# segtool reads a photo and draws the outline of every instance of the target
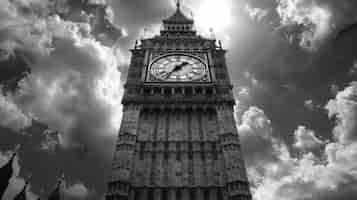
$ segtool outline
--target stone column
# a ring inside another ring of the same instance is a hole
[[[237,131],[236,124],[233,113],[234,113],[233,108],[233,106],[227,105],[220,105],[216,107],[217,112],[217,116],[219,128],[219,134],[231,133],[236,134],[238,135]]]
[[[160,188],[156,188],[154,191],[154,200],[162,200],[162,190]]]
[[[137,128],[139,119],[139,115],[141,110],[141,107],[140,106],[136,106],[132,105],[134,106],[125,106],[124,109],[123,114],[123,118],[121,123],[120,132],[119,134],[128,133],[136,135],[137,133]]]
[[[218,200],[217,197],[217,189],[215,188],[211,188],[210,191],[210,195],[209,193],[210,199],[211,200]]]
[[[135,191],[132,187],[129,192],[129,200],[135,200]]]
[[[171,88],[171,94],[174,95],[175,95],[175,88]]]
[[[189,200],[190,196],[189,193],[189,189],[188,188],[184,188],[183,190],[182,188],[182,199],[180,200]]]
[[[227,192],[223,191],[223,200],[229,200],[229,196]]]
[[[168,198],[169,196],[168,200],[176,200],[176,189],[172,188],[170,189],[168,189]]]
[[[205,95],[206,95],[206,87],[203,87],[202,90],[202,94]]]
[[[148,200],[148,189],[146,188],[142,188],[142,191],[140,196],[140,200]]]
[[[196,191],[196,196],[197,200],[204,200],[203,193],[203,192],[202,188],[198,188]]]

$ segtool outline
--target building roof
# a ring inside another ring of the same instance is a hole
[[[183,13],[181,10],[180,5],[180,4],[178,1],[176,11],[173,15],[168,18],[163,20],[164,23],[169,24],[192,24],[194,23],[193,19],[191,19],[184,14]]]

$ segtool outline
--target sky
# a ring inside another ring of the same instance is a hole
[[[194,18],[198,33],[206,37],[217,37],[228,51],[226,56],[237,105],[235,114],[254,200],[332,200],[351,199],[357,195],[357,55],[357,28],[345,28],[357,22],[357,1],[351,0],[184,0],[182,8],[187,15]],[[22,144],[14,164],[15,171],[5,198],[9,199],[21,190],[25,180],[30,180],[28,199],[45,198],[54,187],[58,178],[64,174],[65,182],[63,192],[67,200],[102,199],[105,191],[105,182],[109,176],[111,160],[122,113],[121,98],[130,59],[129,49],[134,46],[135,40],[156,35],[160,29],[161,20],[171,15],[176,7],[173,0],[87,0],[0,0],[0,126],[0,165],[4,164],[11,155],[17,144]]]

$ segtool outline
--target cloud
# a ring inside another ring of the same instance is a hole
[[[349,144],[353,143],[357,141],[357,134],[356,136],[357,124],[357,82],[353,82],[342,91],[337,94],[335,99],[330,100],[326,106],[330,118],[336,118],[337,122],[336,126],[333,131],[334,135],[338,141],[342,144]]]
[[[249,14],[250,18],[260,21],[261,20],[268,14],[268,10],[267,10],[260,8],[254,7],[256,8],[251,7],[248,3],[245,8],[245,11]]]
[[[354,8],[357,4],[353,1],[341,3],[331,0],[271,0],[263,1],[249,0],[246,7],[251,9],[246,9],[246,11],[253,19],[260,20],[268,18],[271,25],[284,35],[287,40],[293,43],[295,43],[308,50],[316,50],[322,46],[327,40],[343,27],[354,22],[357,16],[355,12],[353,12]],[[265,13],[264,16],[260,14]]]
[[[19,131],[31,125],[31,118],[30,118],[25,114],[23,112],[13,101],[10,97],[4,96],[1,92],[0,97],[0,124],[1,126],[10,128],[16,131]]]
[[[244,146],[246,154],[249,152],[249,156],[245,158],[246,161],[249,166],[256,166],[257,168],[262,167],[265,163],[277,161],[276,153],[278,144],[272,137],[272,131],[271,122],[262,110],[256,107],[250,107],[247,111],[245,111],[240,120],[237,120],[241,122],[238,127],[238,131],[241,138],[241,142]],[[255,147],[259,146],[259,148]]]
[[[77,200],[88,199],[88,198],[91,194],[91,192],[83,183],[79,182],[71,185],[65,186],[63,190],[63,193],[66,199],[73,199]]]
[[[311,99],[307,99],[309,100],[305,100],[304,103],[304,107],[306,108],[310,111],[317,111],[321,109],[324,109],[322,105],[316,103]],[[331,90],[333,89],[331,88],[330,88]]]
[[[352,83],[336,95],[336,98],[331,100],[326,107],[331,117],[337,122],[334,131],[335,139],[327,143],[316,137],[315,132],[300,125],[294,132],[295,140],[294,146],[299,150],[298,154],[292,154],[289,149],[288,145],[282,140],[273,135],[272,124],[261,109],[251,107],[243,114],[239,128],[243,150],[246,156],[249,179],[252,183],[252,188],[254,199],[258,200],[262,199],[269,200],[303,200],[316,199],[320,200],[328,198],[333,200],[336,199],[351,199],[357,194],[356,190],[345,188],[353,188],[357,187],[357,144],[356,140],[352,137],[357,130],[355,125],[357,109],[354,107],[356,94],[356,83]],[[316,155],[309,151],[317,147],[322,147],[324,150],[321,155]]]
[[[330,10],[326,7],[321,6],[316,2],[312,0],[280,0],[277,9],[278,14],[281,18],[281,25],[286,27],[293,26],[299,26],[303,27],[300,33],[300,46],[310,49],[314,49],[318,47],[320,42],[326,38],[331,31],[331,20],[332,14]]]
[[[53,152],[55,152],[60,145],[60,140],[58,132],[48,129],[43,132],[45,138],[42,142],[41,140],[40,148],[41,150],[52,153]]]
[[[312,130],[308,129],[304,126],[299,126],[294,132],[295,141],[294,146],[302,150],[312,150],[315,148],[319,147],[324,144],[324,142],[318,138],[316,136],[315,132]]]
[[[357,61],[354,61],[354,62],[349,72],[352,76],[357,74]]]
[[[46,1],[9,1],[1,0],[5,3],[0,9],[0,33],[1,37],[0,48],[11,55],[18,54],[26,60],[31,71],[30,75],[20,81],[18,90],[2,100],[11,109],[20,113],[26,113],[27,117],[31,117],[48,125],[51,129],[59,132],[59,142],[61,146],[67,148],[81,144],[92,147],[96,152],[104,150],[98,146],[98,142],[109,144],[114,137],[119,125],[121,116],[121,105],[119,100],[123,91],[120,78],[121,74],[118,70],[117,48],[111,46],[91,34],[94,29],[98,30],[96,24],[78,20],[71,21],[74,11],[63,12],[60,16],[56,14],[58,8]],[[54,138],[47,137],[41,148],[53,149],[56,145]],[[64,4],[62,8],[74,9],[72,4]],[[35,9],[37,4],[41,5],[41,10]],[[22,12],[25,8],[32,12]],[[100,18],[106,16],[93,16]],[[106,29],[100,28],[104,33]],[[12,124],[16,127],[21,125]]]
[[[315,108],[312,100],[307,100],[304,102],[304,106],[310,110],[314,110],[314,108]]]

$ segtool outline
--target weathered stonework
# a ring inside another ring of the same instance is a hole
[[[178,8],[174,16],[164,21],[164,28],[159,35],[153,38],[141,40],[132,51],[132,56],[123,99],[124,112],[113,160],[112,169],[106,200],[251,200],[248,182],[235,121],[233,113],[234,100],[225,59],[225,50],[213,39],[208,39],[197,35],[193,28],[193,21],[185,17]],[[153,82],[147,78],[147,70],[152,60],[164,55],[177,53],[198,56],[207,63],[210,78],[199,83],[183,82],[172,83],[164,82]]]

